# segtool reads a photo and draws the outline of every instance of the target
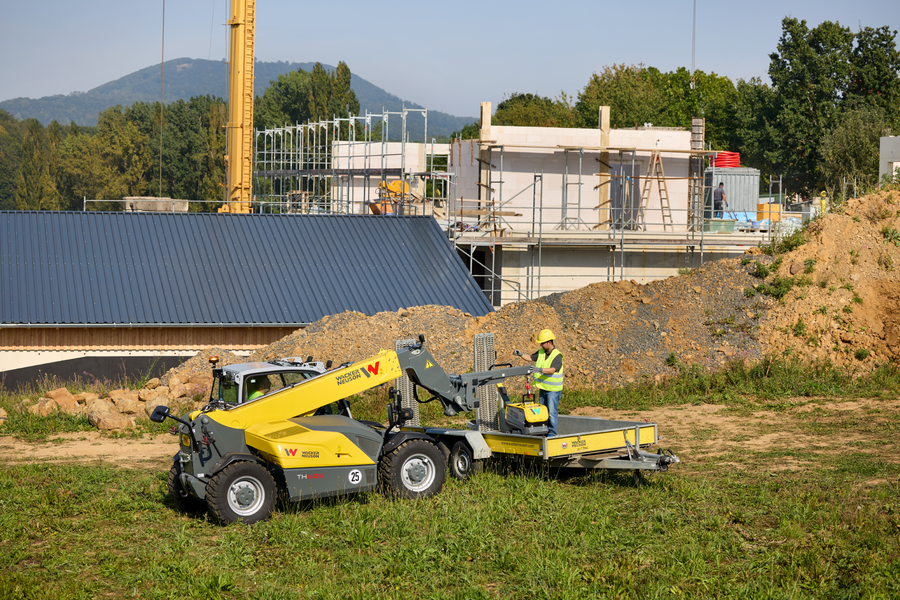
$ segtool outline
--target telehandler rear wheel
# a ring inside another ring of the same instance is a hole
[[[379,464],[379,475],[386,490],[398,496],[410,499],[429,498],[437,494],[441,489],[445,480],[446,469],[443,454],[433,443],[423,439],[414,439],[403,443],[382,458]]]
[[[207,485],[206,500],[210,511],[223,525],[238,522],[250,524],[267,519],[273,511],[276,498],[276,485],[273,477],[263,466],[252,462],[242,461],[229,465],[212,477]]]
[[[184,491],[179,480],[181,474],[181,470],[177,464],[173,464],[168,475],[167,484],[169,493],[177,509],[182,512],[193,512],[201,510],[204,506],[203,502]]]
[[[459,440],[455,443],[451,451],[449,463],[451,475],[458,480],[463,481],[470,479],[483,471],[484,464],[483,460],[478,460],[474,459],[473,451],[467,442]]]

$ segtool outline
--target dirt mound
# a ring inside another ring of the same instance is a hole
[[[512,354],[514,350],[535,351],[532,336],[543,327],[553,329],[565,358],[567,387],[615,386],[645,378],[658,379],[674,372],[669,357],[715,369],[732,359],[757,359],[767,353],[782,353],[788,348],[807,357],[828,358],[839,364],[854,363],[863,372],[873,367],[876,361],[900,357],[897,342],[900,335],[900,283],[897,276],[900,265],[900,234],[896,234],[900,194],[882,193],[848,202],[841,214],[828,214],[808,227],[809,242],[775,260],[752,247],[743,259],[720,260],[666,279],[642,285],[627,281],[596,283],[577,290],[511,304],[491,314],[477,318],[453,308],[429,305],[368,316],[353,311],[326,317],[250,355],[250,361],[296,356],[341,362],[365,359],[383,349],[393,349],[395,341],[425,335],[427,347],[449,373],[471,370],[473,337],[476,333],[494,332],[498,362],[521,364]],[[757,261],[775,271],[764,280],[770,285],[779,277],[794,285],[782,300],[751,291],[765,281],[754,275]],[[169,373],[207,371],[208,350]],[[224,364],[248,361],[216,349]]]
[[[900,218],[900,192],[883,192],[848,201],[840,214],[827,214],[808,227],[809,242],[783,256],[776,277],[794,277],[795,285],[780,303],[773,303],[762,322],[761,341],[767,352],[780,353],[788,349],[806,357],[830,360],[839,365],[851,365],[863,372],[871,370],[878,362],[900,358],[900,347],[897,343],[900,336],[900,255],[898,225]]]

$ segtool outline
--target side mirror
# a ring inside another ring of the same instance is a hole
[[[157,405],[154,409],[150,416],[150,419],[155,422],[163,422],[170,413],[169,407],[161,405]]]

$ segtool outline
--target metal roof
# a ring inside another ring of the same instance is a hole
[[[147,325],[273,326],[307,324],[324,316],[350,310],[368,314],[427,304],[446,305],[479,316],[494,310],[432,217],[289,215],[246,215],[183,213],[137,213],[0,211],[0,326]]]

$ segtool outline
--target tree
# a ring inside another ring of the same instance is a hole
[[[838,105],[850,79],[850,58],[852,50],[853,35],[849,29],[826,20],[814,29],[809,29],[804,21],[786,17],[782,22],[783,32],[775,53],[770,54],[769,74],[774,92],[774,123],[772,143],[775,147],[775,163],[780,171],[791,175],[796,179],[801,193],[807,194],[822,185],[821,155],[820,150],[823,137],[834,122],[838,112]]]
[[[874,104],[895,115],[900,109],[900,51],[896,48],[895,37],[898,31],[892,31],[886,26],[876,29],[869,27],[861,29],[855,36],[856,43],[850,58],[850,77],[847,93],[848,97]]]
[[[854,106],[848,104],[846,109],[839,115],[836,125],[823,137],[822,146],[823,165],[825,186],[833,190],[840,190],[845,182],[851,183],[860,191],[868,189],[878,182],[880,138],[888,124],[885,112],[880,106],[860,102]]]
[[[466,125],[459,131],[454,131],[450,136],[450,140],[468,140],[472,139],[477,140],[480,138],[480,123],[476,121]]]
[[[55,178],[55,173],[58,162],[59,125],[54,121],[51,127],[52,131],[51,146],[57,146],[48,150],[43,127],[36,119],[27,119],[27,130],[22,142],[23,159],[19,169],[17,187],[15,197],[15,205],[18,210],[58,210],[60,205]],[[51,157],[47,154],[53,154],[53,173],[51,176]]]
[[[67,183],[67,187],[76,198],[86,197],[92,199],[118,200],[128,196],[140,196],[146,192],[148,185],[146,175],[152,161],[148,144],[149,137],[141,131],[135,123],[127,119],[120,106],[116,106],[100,113],[97,134],[76,133],[67,137],[61,151],[63,176]]]
[[[705,119],[705,139],[715,149],[723,150],[730,149],[732,125],[732,109],[737,99],[737,91],[735,85],[726,77],[697,70],[692,75],[685,67],[679,67],[676,71],[657,75],[654,80],[654,86],[658,88],[665,99],[665,105],[660,115],[652,122],[657,125],[673,127],[691,127],[693,117],[701,117]],[[654,70],[647,70],[652,74]]]
[[[578,95],[578,100],[575,105],[578,127],[596,128],[598,124],[600,106],[610,106],[610,128],[621,128],[632,127],[649,122],[658,124],[666,108],[667,101],[659,86],[659,70],[638,65],[613,64],[605,67],[599,75],[595,72],[585,87]]]
[[[741,153],[741,163],[760,169],[765,174],[781,173],[780,158],[776,140],[780,137],[776,123],[774,90],[756,77],[748,81],[738,80],[734,100],[729,110],[731,126],[728,147]]]
[[[492,125],[511,126],[547,127],[575,127],[575,115],[564,93],[556,101],[534,94],[517,92],[511,95],[497,105],[497,109],[492,117]]]
[[[21,142],[25,129],[24,123],[19,121],[5,110],[0,110],[0,210],[14,210],[16,206],[16,192],[18,185],[19,171],[22,160],[22,146]]]
[[[280,75],[275,80],[271,81],[264,93],[256,98],[254,110],[254,121],[256,129],[262,129],[306,122],[309,118],[308,105],[310,75],[301,68],[295,71]]]

